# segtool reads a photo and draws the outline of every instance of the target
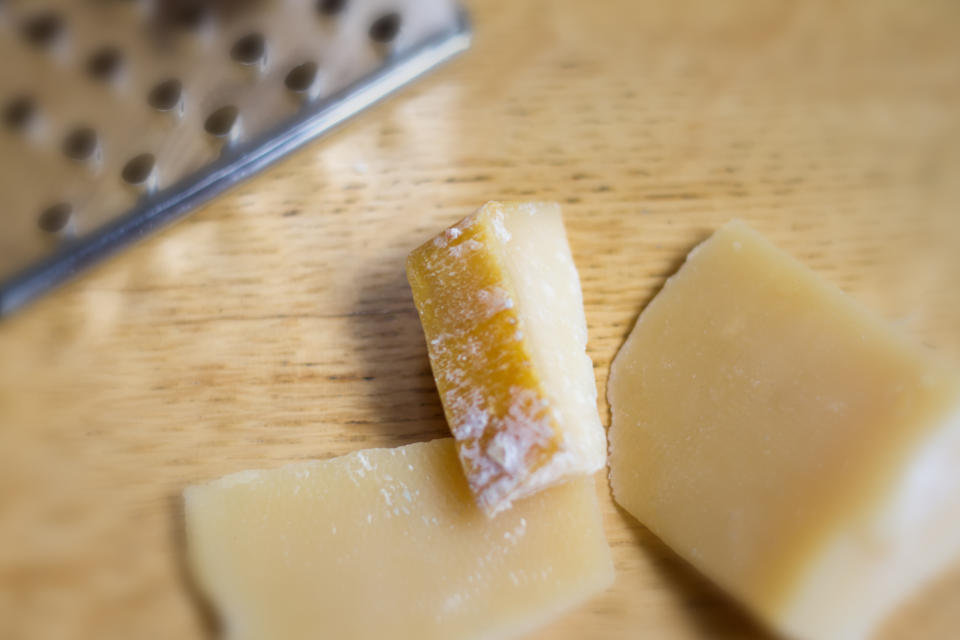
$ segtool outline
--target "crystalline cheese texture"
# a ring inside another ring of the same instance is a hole
[[[585,352],[587,334],[578,275],[568,246],[559,206],[551,203],[490,203],[414,251],[408,259],[407,272],[427,341],[431,363],[443,406],[470,486],[480,506],[490,514],[509,506],[512,501],[578,474],[596,472],[605,462],[605,438],[596,407],[596,390],[591,361]]]
[[[491,519],[476,507],[463,476],[451,438],[392,449],[367,450],[330,460],[296,464],[274,470],[241,472],[184,492],[189,559],[198,584],[221,615],[227,637],[236,640],[383,638],[435,639],[512,637],[539,625],[608,586],[614,577],[610,554],[604,537],[592,478],[581,478],[517,503],[514,508]]]
[[[744,224],[733,221],[696,249],[641,315],[612,367],[608,392],[612,412],[610,468],[614,498],[682,556],[746,604],[763,620],[790,638],[859,638],[869,635],[900,602],[960,556],[960,419],[957,375],[926,352],[904,340],[838,290],[768,243]]]

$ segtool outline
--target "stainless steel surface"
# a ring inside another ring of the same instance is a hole
[[[177,217],[466,48],[470,39],[464,18],[452,0],[272,0],[199,3],[185,0],[63,0],[46,2],[10,1],[0,4],[0,106],[3,120],[0,144],[0,316],[83,267],[155,227]]]

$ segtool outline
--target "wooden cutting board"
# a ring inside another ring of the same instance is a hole
[[[478,0],[470,4],[478,33],[474,49],[463,58],[207,207],[0,324],[0,639],[203,638],[209,623],[190,592],[183,568],[179,495],[184,486],[232,472],[439,437],[445,426],[403,267],[407,251],[489,199],[547,199],[561,201],[584,290],[597,383],[603,390],[610,362],[641,310],[690,249],[724,221],[738,216],[907,332],[960,363],[960,4],[953,0],[761,2]],[[763,637],[743,615],[611,500],[604,477],[597,480],[618,574],[614,588],[537,634],[537,638],[632,638]],[[916,637],[916,622],[956,630],[960,580],[954,578],[898,620],[889,637]],[[601,416],[610,418],[601,392]]]

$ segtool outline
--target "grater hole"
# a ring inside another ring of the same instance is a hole
[[[204,124],[204,129],[211,135],[220,138],[229,136],[235,127],[239,116],[239,110],[234,106],[228,105],[218,109],[209,115]]]
[[[154,155],[149,153],[143,153],[133,158],[127,162],[122,171],[122,179],[127,183],[133,185],[144,185],[149,180],[155,169],[156,165],[156,159]]]
[[[53,234],[63,231],[67,226],[73,214],[73,207],[68,203],[62,202],[53,205],[41,212],[37,222],[40,229],[45,232]]]
[[[37,116],[38,112],[38,108],[34,100],[27,96],[21,96],[12,100],[5,105],[3,111],[3,119],[5,126],[12,130],[20,131],[26,129]]]
[[[399,32],[401,24],[401,17],[399,13],[395,12],[391,12],[383,15],[376,19],[371,25],[369,31],[369,37],[374,41],[378,43],[385,44],[389,43],[395,39]]]
[[[122,53],[115,47],[108,46],[98,50],[91,55],[87,62],[87,70],[90,76],[101,81],[108,81],[116,78],[121,68],[123,61]]]
[[[317,3],[317,11],[324,16],[332,16],[341,13],[345,8],[347,3],[346,0],[319,0]]]
[[[181,82],[177,79],[173,78],[161,82],[154,86],[148,94],[148,104],[153,108],[159,111],[169,111],[175,108],[182,101],[183,89]]]
[[[238,39],[231,48],[230,54],[232,59],[240,64],[251,65],[262,62],[265,57],[266,51],[266,41],[263,35],[255,32],[246,35]]]
[[[305,62],[293,68],[286,76],[284,82],[286,87],[291,91],[299,93],[307,92],[313,85],[316,79],[318,71],[318,67],[316,63],[310,62]]]
[[[28,19],[23,26],[23,35],[30,43],[36,46],[46,48],[55,44],[63,35],[65,31],[65,25],[63,20],[57,13],[50,11],[38,14]]]
[[[209,13],[205,3],[199,0],[182,2],[176,9],[173,18],[176,25],[187,30],[195,30],[201,27],[208,17]]]
[[[98,146],[98,138],[96,132],[90,127],[82,126],[76,128],[65,137],[62,148],[64,154],[73,160],[84,161],[91,159],[96,153]]]

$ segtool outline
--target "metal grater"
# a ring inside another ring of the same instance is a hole
[[[0,316],[5,315],[64,279],[150,231],[177,218],[470,46],[466,17],[453,0],[0,0],[0,217]]]

